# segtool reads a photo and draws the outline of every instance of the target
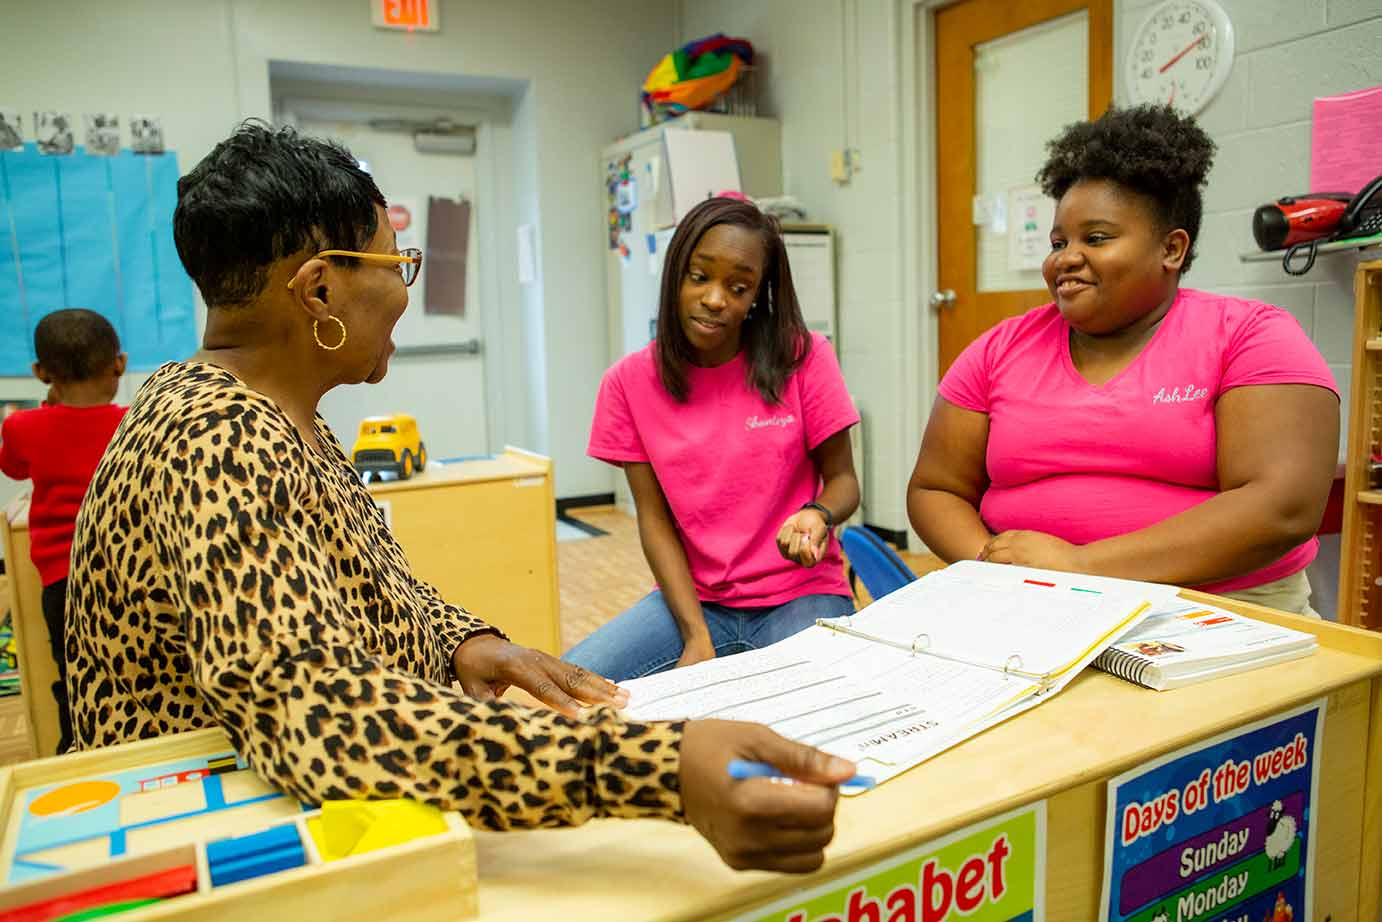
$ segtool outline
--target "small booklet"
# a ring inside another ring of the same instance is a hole
[[[1177,588],[969,561],[934,572],[880,599],[854,616],[823,621],[769,647],[621,683],[632,694],[626,712],[635,719],[719,718],[761,722],[788,737],[858,762],[860,772],[882,781],[1058,693],[1100,653],[1152,611],[1168,606]]]
[[[1250,619],[1216,607],[1177,599],[1171,605],[1159,608],[1100,655],[1092,664],[1097,668],[1154,690],[1167,690],[1312,654],[1318,645],[1315,635]]]

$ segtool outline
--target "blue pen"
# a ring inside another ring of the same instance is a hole
[[[761,777],[790,779],[790,776],[784,774],[771,765],[763,762],[740,760],[731,760],[728,765],[728,773],[731,778],[738,780]],[[868,790],[877,786],[874,777],[857,775],[840,783],[841,787],[855,787]]]

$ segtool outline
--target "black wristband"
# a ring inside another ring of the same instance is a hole
[[[819,511],[824,517],[827,529],[832,528],[834,524],[834,517],[830,510],[820,503],[815,501],[812,501],[804,504],[801,508],[803,510],[810,508]]]

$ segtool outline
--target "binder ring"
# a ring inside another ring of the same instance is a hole
[[[911,651],[913,655],[923,652],[929,649],[930,641],[929,633],[922,632],[914,636],[911,643]]]
[[[1021,656],[1017,654],[1012,654],[1007,660],[1003,669],[1004,673],[1010,673],[1014,671],[1021,671],[1023,666],[1023,661]]]

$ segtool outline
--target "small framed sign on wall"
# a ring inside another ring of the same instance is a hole
[[[439,31],[439,3],[434,0],[370,0],[372,22],[376,28],[399,30],[411,32],[422,31],[434,32]]]

